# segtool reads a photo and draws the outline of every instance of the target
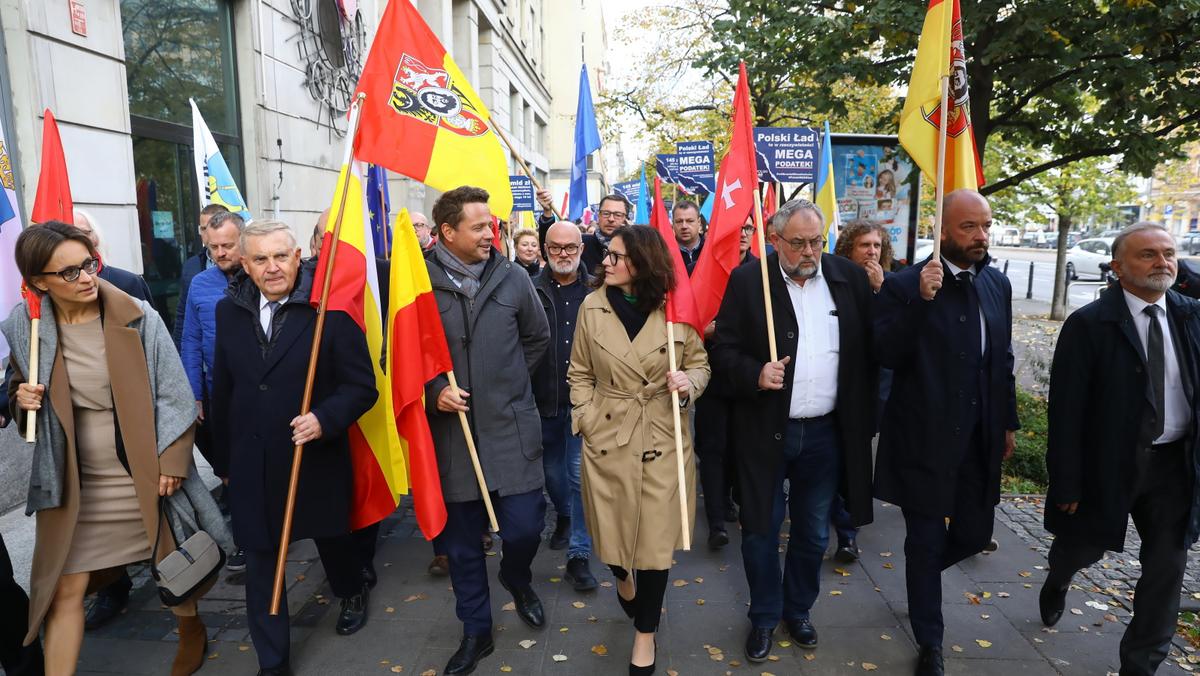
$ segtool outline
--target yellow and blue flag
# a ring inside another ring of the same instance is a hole
[[[239,214],[246,222],[250,222],[252,217],[223,157],[194,100],[189,98],[193,120],[193,146],[196,178],[198,182],[198,195],[201,207],[216,203],[225,207],[231,212]]]
[[[827,120],[824,126],[824,134],[821,145],[821,155],[817,169],[817,175],[815,193],[815,202],[825,216],[825,226],[826,252],[833,253],[835,248],[839,222],[839,217],[834,178],[830,129]]]

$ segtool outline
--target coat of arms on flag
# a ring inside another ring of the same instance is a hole
[[[469,99],[453,81],[449,73],[445,70],[428,67],[414,56],[404,53],[398,65],[389,104],[398,113],[407,115],[464,136],[480,136],[489,131],[488,125],[475,111]]]
[[[951,74],[949,84],[948,118],[946,128],[947,137],[956,138],[970,127],[968,84],[961,18],[956,10],[953,15],[950,45],[950,60]],[[940,105],[935,104],[928,107],[922,104],[921,111],[922,115],[934,128],[938,128],[940,123]]]

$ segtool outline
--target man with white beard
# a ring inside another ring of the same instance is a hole
[[[533,280],[534,287],[545,311],[550,328],[552,349],[533,374],[532,383],[542,422],[543,462],[546,489],[557,513],[556,528],[550,542],[551,549],[568,548],[565,578],[578,592],[593,591],[598,585],[589,567],[591,543],[584,520],[580,489],[581,439],[572,434],[570,390],[566,381],[579,309],[590,290],[591,277],[580,263],[585,248],[578,226],[568,221],[558,221],[548,228],[545,238],[544,251],[547,264]]]

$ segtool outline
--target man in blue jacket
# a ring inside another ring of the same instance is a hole
[[[200,251],[186,260],[182,267],[175,321],[173,327],[173,337],[177,346],[181,346],[186,307],[191,283],[196,276],[202,272],[213,267],[214,262],[210,257],[208,249],[208,227],[215,216],[223,212],[228,213],[228,208],[218,204],[208,204],[200,211],[198,230],[201,240],[201,246]]]
[[[1011,287],[1007,278],[989,264],[988,250],[991,210],[986,199],[972,190],[956,190],[944,197],[941,259],[931,258],[885,279],[874,303],[874,350],[880,365],[893,369],[894,379],[881,426],[875,477],[876,497],[901,507],[906,522],[906,584],[911,626],[920,651],[916,671],[917,676],[941,676],[943,633],[941,571],[983,550],[990,540],[999,493],[1001,461],[1012,453],[1017,422],[1011,339]]]

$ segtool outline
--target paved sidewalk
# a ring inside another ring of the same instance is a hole
[[[907,621],[904,585],[903,522],[898,509],[877,502],[876,523],[861,532],[862,562],[847,567],[826,561],[820,598],[812,614],[822,642],[814,652],[800,650],[781,632],[776,635],[775,661],[749,665],[742,654],[748,597],[736,541],[716,554],[703,547],[678,555],[659,636],[659,674],[709,674],[910,674],[916,654]],[[944,573],[947,672],[962,675],[1060,674],[1101,675],[1115,671],[1124,612],[1104,593],[1071,592],[1068,613],[1055,631],[1041,628],[1036,601],[1046,559],[1027,542],[1036,523],[1017,524],[1023,512],[1006,504],[997,521],[998,553],[977,556]],[[461,638],[448,579],[430,579],[424,571],[432,550],[415,532],[410,510],[404,509],[386,523],[377,561],[381,580],[370,601],[371,623],[355,637],[338,637],[333,631],[337,602],[331,599],[310,543],[293,546],[289,596],[293,618],[293,665],[297,674],[438,674]],[[498,651],[482,663],[477,673],[602,675],[624,673],[633,631],[616,604],[610,573],[592,566],[605,585],[595,594],[578,595],[561,580],[563,554],[543,548],[534,565],[535,586],[546,607],[548,623],[541,631],[529,630],[506,605],[511,599],[497,584],[492,587]],[[174,651],[173,621],[146,583],[137,589],[129,612],[110,626],[86,637],[80,674],[166,674]],[[202,673],[254,675],[257,661],[247,633],[238,577],[229,575],[200,607],[210,635],[210,661]],[[1182,673],[1173,661],[1161,667],[1159,674]],[[488,565],[494,579],[499,555],[493,555]]]

